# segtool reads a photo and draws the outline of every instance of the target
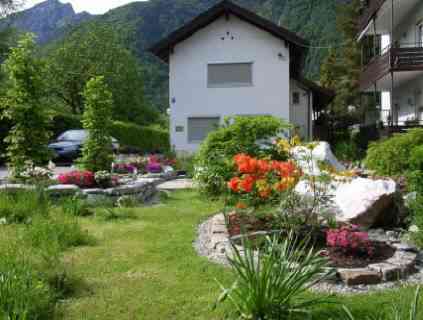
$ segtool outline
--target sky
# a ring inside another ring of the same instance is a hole
[[[73,5],[75,12],[87,11],[93,14],[101,14],[106,12],[111,9],[124,5],[128,3],[136,1],[137,0],[59,0],[63,3],[70,3]],[[43,0],[25,0],[25,8],[29,8],[36,4],[45,1]]]

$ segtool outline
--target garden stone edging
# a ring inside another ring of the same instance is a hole
[[[423,283],[423,253],[421,253],[414,247],[405,243],[400,241],[397,233],[392,231],[385,232],[382,230],[371,230],[369,237],[374,240],[385,241],[397,250],[392,257],[382,262],[371,264],[365,268],[338,268],[336,277],[329,279],[314,286],[312,290],[338,293],[357,293],[392,288],[403,284],[414,283]],[[229,266],[227,255],[230,256],[232,249],[223,214],[217,214],[207,220],[200,225],[198,229],[198,236],[194,246],[199,255],[206,257],[212,262]],[[242,253],[242,248],[238,246],[237,247]]]
[[[91,201],[103,200],[103,199],[108,198],[117,201],[120,197],[127,196],[131,196],[137,198],[138,201],[145,202],[151,199],[158,191],[157,186],[167,181],[179,178],[174,174],[150,174],[148,175],[139,176],[135,179],[117,187],[104,189],[96,188],[82,189],[75,185],[66,185],[60,184],[49,186],[45,190],[51,197],[58,198],[79,195],[86,198]],[[35,190],[36,186],[21,184],[4,184],[0,186],[0,191],[15,192],[31,190]]]

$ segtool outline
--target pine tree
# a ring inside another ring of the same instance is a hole
[[[7,158],[8,164],[12,171],[13,176],[19,177],[29,161],[36,165],[43,165],[51,159],[51,154],[47,146],[51,135],[48,129],[49,125],[49,118],[43,101],[46,90],[46,86],[44,82],[44,64],[34,56],[35,46],[34,36],[29,34],[22,37],[19,41],[17,47],[13,48],[8,58],[4,64],[4,68],[7,78],[7,88],[5,96],[1,101],[1,118],[10,121],[12,127],[5,139],[7,146]]]
[[[110,133],[112,121],[112,110],[113,100],[112,95],[107,86],[103,75],[89,80],[83,93],[85,101],[85,109],[82,121],[84,129],[88,131],[88,138],[83,147],[82,153],[82,157],[79,162],[86,169],[94,172],[106,170],[110,171],[113,157],[112,146],[112,142]]]

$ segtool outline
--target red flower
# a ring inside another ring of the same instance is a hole
[[[262,174],[267,174],[271,169],[271,167],[268,161],[264,160],[258,160],[257,165],[258,167],[258,171]]]
[[[240,180],[240,187],[244,192],[248,193],[252,192],[255,180],[253,176],[249,175],[245,175],[243,180],[242,178],[241,182]]]
[[[240,180],[238,177],[236,177],[232,178],[228,183],[228,186],[231,190],[235,192],[239,192],[239,188]]]

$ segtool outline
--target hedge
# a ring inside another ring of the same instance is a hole
[[[114,121],[111,129],[113,138],[114,136],[125,149],[130,149],[141,153],[152,152],[166,152],[170,150],[169,135],[167,131],[155,128],[139,126],[139,125],[133,123],[118,121]],[[52,127],[51,129],[56,137],[67,130],[82,128],[81,120],[80,116],[57,113],[53,115]]]

